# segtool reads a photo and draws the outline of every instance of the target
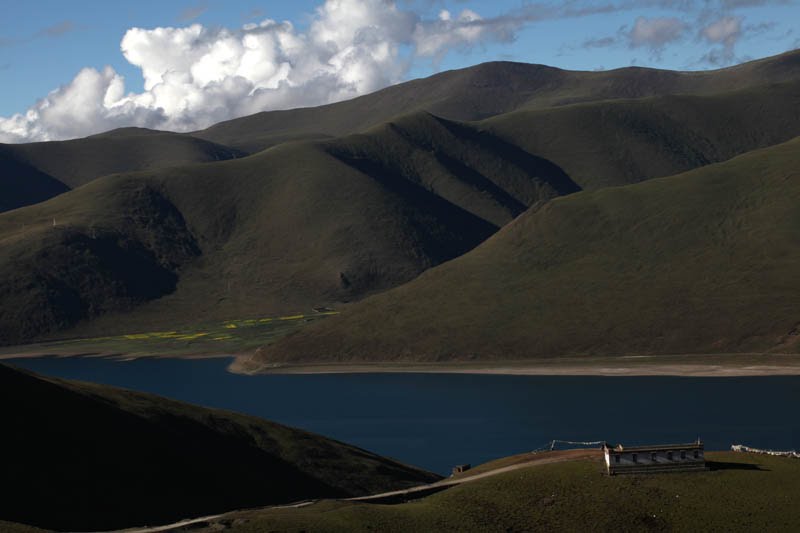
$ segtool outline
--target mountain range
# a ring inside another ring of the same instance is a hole
[[[792,205],[800,130],[800,52],[794,52],[705,73],[629,68],[603,72],[572,72],[539,65],[491,63],[408,82],[357,99],[317,108],[259,113],[186,135],[129,128],[73,141],[0,146],[0,313],[0,342],[8,345],[55,337],[93,336],[327,307],[343,312],[259,351],[257,360],[269,363],[303,361],[447,360],[601,353],[703,353],[725,351],[794,350],[798,315],[790,279],[795,269],[797,214]]]

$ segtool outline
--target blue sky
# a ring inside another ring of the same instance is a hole
[[[140,0],[134,3],[99,1],[44,1],[14,2],[3,0],[0,30],[0,141],[7,142],[67,138],[122,125],[131,124],[181,130],[204,126],[210,122],[263,109],[317,104],[354,96],[403,80],[492,60],[508,60],[548,64],[569,69],[605,69],[636,65],[675,69],[715,68],[800,47],[800,6],[797,0],[623,0],[543,2],[512,0],[475,1],[403,0],[313,0],[267,1],[242,0],[183,2]],[[253,56],[285,67],[284,71],[253,72],[241,66],[217,77],[212,69],[219,68],[220,41],[233,38],[246,49],[242,26],[261,23],[266,19],[292,22],[291,30],[263,26],[246,31],[270,33],[267,48],[277,46],[279,52]],[[191,36],[217,59],[204,58],[196,48],[177,50],[187,37],[178,30],[196,24],[203,26]],[[145,29],[126,40],[127,60],[120,45],[131,28]],[[160,60],[159,54],[175,50],[172,64]],[[168,80],[167,72],[183,72],[181,81]],[[159,26],[177,30],[167,35],[153,33]],[[142,71],[150,68],[150,89],[146,89]],[[203,80],[186,80],[203,67]],[[45,105],[36,102],[62,87]],[[319,34],[331,35],[330,46],[322,44]],[[178,56],[185,53],[194,63],[183,64]],[[94,110],[92,94],[105,103]],[[80,115],[87,105],[95,115]],[[300,38],[302,46],[285,44]],[[250,101],[241,106],[236,98]]]

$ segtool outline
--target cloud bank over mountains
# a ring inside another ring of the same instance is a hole
[[[220,121],[265,110],[324,104],[363,95],[402,80],[415,57],[438,57],[451,49],[493,40],[513,39],[511,24],[484,24],[480,15],[466,8],[457,14],[442,10],[436,19],[426,20],[388,0],[328,0],[318,8],[306,33],[299,32],[291,23],[268,20],[237,29],[209,28],[197,23],[186,27],[132,28],[123,36],[120,47],[126,60],[140,69],[144,78],[144,92],[127,94],[123,77],[109,66],[101,70],[84,67],[70,83],[57,88],[23,114],[0,119],[0,142],[18,142],[75,138],[123,126],[134,126],[183,131],[203,128]]]

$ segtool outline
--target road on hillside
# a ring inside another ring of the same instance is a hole
[[[339,501],[366,502],[371,502],[375,503],[387,500],[400,500],[413,499],[443,490],[450,487],[525,468],[542,465],[584,459],[599,458],[603,455],[599,449],[583,449],[525,454],[509,458],[514,463],[508,465],[483,471],[483,468],[471,475],[468,471],[461,475],[445,479],[432,483],[405,489],[358,497],[343,499]],[[227,513],[184,520],[166,525],[152,527],[136,528],[112,531],[106,533],[158,533],[172,531],[189,526],[205,523],[210,523],[238,511],[232,511]],[[320,500],[307,500],[290,504],[264,507],[256,510],[262,510],[296,508],[312,505]]]

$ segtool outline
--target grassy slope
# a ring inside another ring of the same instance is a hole
[[[10,145],[0,145],[0,174],[3,180],[2,187],[13,195],[2,200],[1,211],[42,201],[61,193],[70,188],[75,188],[101,176],[116,173],[230,159],[242,156],[242,152],[200,139],[178,134],[133,128],[127,128],[76,140]],[[25,188],[20,188],[20,182],[24,182]]]
[[[103,175],[233,158],[243,154],[237,149],[250,153],[290,140],[326,138],[361,131],[407,113],[426,110],[447,118],[462,120],[477,120],[520,109],[543,108],[581,102],[672,94],[705,94],[797,79],[800,74],[800,52],[788,53],[717,71],[696,73],[663,71],[640,68],[627,68],[604,72],[566,71],[546,66],[515,63],[489,63],[405,83],[352,100],[320,107],[261,113],[222,123],[190,136],[136,128],[125,128],[77,140],[0,146],[0,173],[6,183],[0,183],[3,200],[0,211],[38,202]]]
[[[180,268],[199,253],[196,241],[187,228],[183,218],[160,190],[142,181],[111,179],[92,183],[77,191],[69,192],[47,202],[0,214],[0,278],[4,280],[0,288],[0,337],[7,342],[15,342],[74,324],[81,317],[89,317],[115,310],[126,309],[173,291]]]
[[[465,253],[532,204],[579,189],[557,167],[486,134],[421,113],[359,135],[326,142],[289,143],[249,157],[225,162],[103,178],[53,200],[0,216],[0,237],[5,241],[0,269],[7,284],[0,319],[0,338],[11,343],[75,325],[76,321],[161,298],[120,322],[114,315],[85,328],[82,333],[126,333],[174,327],[183,322],[243,318],[300,311],[353,299],[406,282],[427,268]],[[133,253],[137,262],[121,270]],[[84,280],[73,271],[93,274]],[[111,241],[99,248],[98,239]]]
[[[797,82],[787,82],[707,96],[673,96],[581,104],[506,114],[481,123],[457,123],[419,111],[358,134],[326,141],[288,143],[248,158],[212,164],[177,167],[108,178],[50,202],[0,216],[0,239],[9,245],[0,252],[0,275],[9,281],[2,289],[5,304],[0,312],[0,343],[17,343],[74,327],[81,319],[93,319],[70,334],[91,336],[169,329],[194,323],[309,311],[314,306],[336,305],[405,283],[429,267],[463,254],[530,206],[576,190],[639,181],[716,161],[800,134]],[[731,86],[750,83],[756,73],[768,80],[791,77],[798,56],[792,54],[707,74],[649,73],[710,90],[726,78]],[[460,73],[487,90],[504,90],[493,82],[507,69],[550,76],[558,70],[514,64],[493,64]],[[593,89],[631,94],[652,89],[650,77],[628,87],[619,80],[645,75],[639,70],[614,73]],[[86,140],[152,139],[160,133],[122,130]],[[581,83],[569,88],[580,93]]]
[[[622,98],[636,98],[669,94],[707,94],[796,79],[800,76],[800,52],[795,51],[729,68],[705,72],[678,72],[634,67],[601,72],[566,71],[546,66],[504,62],[488,63],[404,83],[356,99],[320,107],[261,113],[221,123],[201,132],[195,132],[195,136],[251,152],[291,139],[328,137],[361,131],[405,114],[424,110],[446,118],[458,120],[478,120],[524,108],[540,108],[583,102]]]
[[[130,309],[146,301],[161,299],[120,320],[113,314],[75,332],[89,336],[156,330],[199,322],[308,311],[312,306],[335,305],[405,283],[427,268],[464,253],[528,207],[579,189],[625,183],[705,164],[800,133],[796,82],[704,97],[669,97],[565,106],[552,110],[511,113],[476,125],[448,121],[423,112],[403,117],[360,134],[322,142],[289,143],[247,158],[209,165],[182,167],[106,179],[53,201],[0,217],[0,235],[22,234],[35,226],[42,237],[38,244],[29,237],[16,241],[30,266],[23,270],[9,247],[3,263],[14,283],[7,286],[9,329],[20,333],[0,335],[7,342],[17,342],[74,326],[77,320]],[[67,249],[58,256],[61,271],[118,260],[103,256],[112,252],[73,253],[92,245],[96,227],[105,228],[115,237],[145,250],[186,251],[169,261],[141,259],[158,282],[145,293],[128,288],[138,280],[108,267],[109,277],[79,302],[59,296],[77,283],[49,273],[44,291],[27,291],[26,286],[42,287],[40,272],[54,247]],[[168,233],[155,226],[139,228],[129,220],[147,221],[156,211],[140,203],[154,194],[173,222]],[[79,244],[54,238],[53,217]],[[36,324],[28,317],[43,316]]]
[[[305,508],[234,513],[223,518],[233,532],[280,531],[336,532],[379,531],[386,532],[425,531],[484,532],[534,531],[795,531],[800,519],[800,460],[718,452],[707,454],[712,471],[703,473],[667,474],[648,476],[610,477],[603,475],[601,463],[593,461],[580,461],[536,466],[461,485],[417,501],[395,505],[362,504],[343,502],[323,502]],[[197,531],[212,531],[220,522]]]
[[[4,489],[0,520],[71,530],[103,529],[165,522],[227,510],[327,496],[363,495],[437,480],[437,476],[313,434],[231,412],[207,409],[148,395],[105,386],[41,378],[0,365],[0,401],[3,429],[0,451],[5,459],[3,470]]]
[[[609,188],[556,199],[538,211],[525,213],[471,253],[425,273],[411,283],[347,307],[343,313],[288,337],[258,354],[262,362],[518,359],[574,354],[657,353],[704,353],[771,350],[797,352],[800,321],[800,296],[797,292],[796,274],[800,268],[800,173],[800,138],[680,175],[620,188]]]
[[[800,80],[702,96],[664,96],[630,100],[607,101],[504,114],[480,123],[481,128],[532,153],[556,163],[585,190],[634,183],[648,179],[672,175],[712,163],[724,161],[742,153],[787,141],[800,135]]]

